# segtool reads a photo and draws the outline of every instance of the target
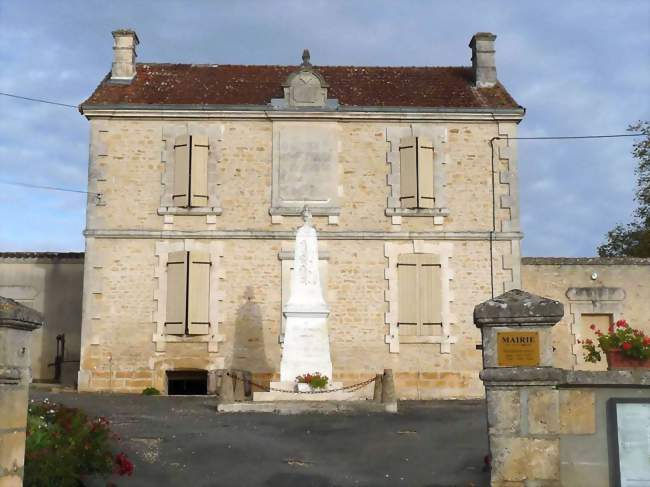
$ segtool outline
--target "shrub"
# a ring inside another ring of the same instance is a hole
[[[311,374],[309,373],[298,376],[296,379],[298,383],[305,383],[309,384],[312,388],[317,389],[324,389],[327,385],[328,381],[328,377],[322,375],[318,372]]]
[[[144,389],[143,388],[142,395],[149,396],[160,395],[160,391],[154,387],[148,387]]]
[[[70,408],[50,402],[46,398],[44,402],[30,405],[28,413],[24,480],[25,487],[47,487],[55,485],[59,487],[79,487],[83,476],[92,475],[108,476],[112,473],[123,475],[132,475],[133,465],[123,453],[113,456],[110,443],[115,436],[110,431],[108,420],[102,417],[90,419],[82,410]]]

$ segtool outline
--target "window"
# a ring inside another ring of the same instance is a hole
[[[439,256],[431,254],[401,254],[398,258],[397,270],[398,274],[398,324],[400,336],[431,336],[440,335],[442,322],[441,313],[441,268]]]
[[[400,140],[399,148],[400,166],[400,203],[402,208],[415,209],[425,208],[430,209],[435,208],[434,184],[434,149],[432,141],[427,138],[419,136],[420,137],[405,137]]]
[[[173,193],[172,197],[174,206],[181,207],[203,207],[208,206],[208,186],[207,181],[209,144],[207,136],[199,135],[183,135],[176,138],[174,145],[175,162],[173,188]]]
[[[167,297],[165,329],[167,334],[184,335],[208,335],[209,329],[210,261],[210,254],[206,252],[194,251],[169,252],[167,264]]]

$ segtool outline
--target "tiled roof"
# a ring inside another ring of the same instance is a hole
[[[521,262],[524,265],[584,265],[588,266],[601,265],[650,265],[650,258],[626,257],[522,257]]]
[[[223,105],[268,105],[273,98],[283,98],[282,84],[289,74],[297,70],[297,66],[261,65],[199,65],[177,64],[137,64],[137,77],[129,84],[110,83],[108,74],[94,92],[82,105]],[[341,107],[393,107],[515,109],[521,108],[500,83],[492,88],[477,88],[473,86],[472,67],[379,67],[323,66],[314,69],[320,72],[329,85],[328,98],[337,98]]]

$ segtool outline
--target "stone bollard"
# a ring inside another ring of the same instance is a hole
[[[207,395],[216,395],[220,388],[220,383],[223,371],[219,370],[210,370],[207,374]]]
[[[23,480],[29,383],[31,379],[30,360],[30,352],[31,332],[45,324],[41,314],[11,299],[0,297],[0,459],[0,485],[21,486]]]
[[[562,371],[553,367],[553,354],[551,328],[563,318],[564,310],[560,302],[530,294],[520,290],[513,290],[476,306],[474,310],[474,323],[481,329],[483,352],[483,370],[480,375],[486,390],[489,444],[491,457],[491,483],[492,487],[510,485],[540,485],[560,485],[560,454],[558,430],[558,391],[556,386],[562,377]]]
[[[246,401],[245,384],[245,375],[243,371],[238,371],[235,373],[233,372],[235,382],[234,387],[234,401]]]
[[[381,401],[385,406],[386,412],[397,413],[397,402],[394,381],[393,373],[392,369],[385,369],[382,379]]]
[[[382,374],[376,374],[376,377],[374,383],[373,401],[376,402],[381,403],[382,399]]]
[[[223,371],[221,382],[220,395],[220,402],[226,403],[230,403],[234,402],[234,388],[233,379],[231,375],[229,375],[228,371]]]

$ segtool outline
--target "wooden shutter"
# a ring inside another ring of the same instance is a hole
[[[173,205],[179,207],[185,207],[189,206],[190,164],[190,137],[186,135],[182,135],[175,139],[174,150],[174,173],[173,196]]]
[[[414,137],[401,138],[399,147],[400,159],[400,200],[402,208],[416,208],[418,204],[417,197],[417,139]]]
[[[434,208],[435,204],[434,193],[434,148],[431,140],[423,137],[417,137],[417,166],[418,188],[418,208]]]
[[[209,305],[210,283],[210,256],[207,252],[191,251],[189,255],[188,301],[188,334],[193,335],[207,334],[209,331]]]
[[[402,335],[417,335],[418,316],[417,297],[418,299],[417,286],[417,263],[415,254],[406,254],[398,256],[398,315],[399,333]]]
[[[440,268],[438,256],[430,254],[417,254],[418,258],[418,272],[419,297],[418,301],[420,322],[420,334],[430,335],[433,334],[430,325],[436,325],[441,324],[441,300],[440,277]]]
[[[191,142],[190,163],[190,206],[195,207],[201,207],[208,206],[208,189],[207,181],[208,159],[209,145],[207,136],[201,135],[194,135],[190,137]]]
[[[187,269],[187,251],[169,252],[167,266],[167,291],[166,316],[165,329],[167,334],[184,334],[186,329]]]

